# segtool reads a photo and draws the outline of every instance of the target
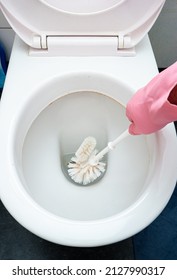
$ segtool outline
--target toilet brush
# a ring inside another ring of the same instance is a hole
[[[77,183],[79,184],[86,185],[91,183],[95,181],[101,174],[105,172],[106,168],[106,163],[101,161],[100,161],[104,156],[106,154],[117,146],[117,144],[125,138],[130,135],[127,128],[127,130],[122,133],[121,135],[111,142],[109,142],[107,146],[102,150],[101,150],[98,154],[96,148],[95,150],[96,144],[96,139],[93,137],[87,137],[83,142],[76,152],[74,156],[71,159],[67,166],[68,168],[68,173],[72,180]]]

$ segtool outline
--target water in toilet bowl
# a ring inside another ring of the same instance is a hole
[[[91,186],[82,188],[76,185],[68,179],[64,171],[65,167],[64,157],[65,155],[74,153],[78,146],[86,136],[92,135],[97,139],[99,151],[105,146],[110,139],[113,139],[127,128],[128,121],[125,115],[125,107],[113,99],[103,94],[84,91],[86,92],[74,92],[58,99],[45,108],[34,121],[29,129],[24,141],[22,160],[24,178],[26,182],[27,190],[36,202],[48,211],[65,218],[76,220],[92,220],[104,218],[117,213],[125,209],[134,202],[141,193],[149,170],[149,152],[146,137],[141,136],[130,141],[127,138],[114,153],[108,155],[107,162],[107,170],[105,174],[101,179]]]

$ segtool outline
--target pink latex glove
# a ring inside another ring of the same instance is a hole
[[[156,76],[144,87],[137,91],[129,101],[126,108],[126,114],[128,118],[132,123],[129,127],[129,133],[134,135],[143,134],[149,134],[155,132],[163,127],[169,123],[177,120],[177,62],[176,62],[165,70]]]

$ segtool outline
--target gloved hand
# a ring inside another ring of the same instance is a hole
[[[126,114],[129,120],[132,122],[129,127],[129,133],[134,135],[143,134],[149,134],[157,131],[162,128],[169,123],[177,120],[177,62],[176,62],[165,70],[156,76],[144,87],[137,91],[129,101],[126,108]]]

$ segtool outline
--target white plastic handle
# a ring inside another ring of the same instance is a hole
[[[103,156],[111,150],[113,150],[117,145],[117,144],[130,135],[128,131],[128,129],[125,131],[119,136],[114,140],[113,141],[108,143],[107,147],[106,147],[97,154],[92,160],[92,162],[94,161],[95,163],[99,161]]]

